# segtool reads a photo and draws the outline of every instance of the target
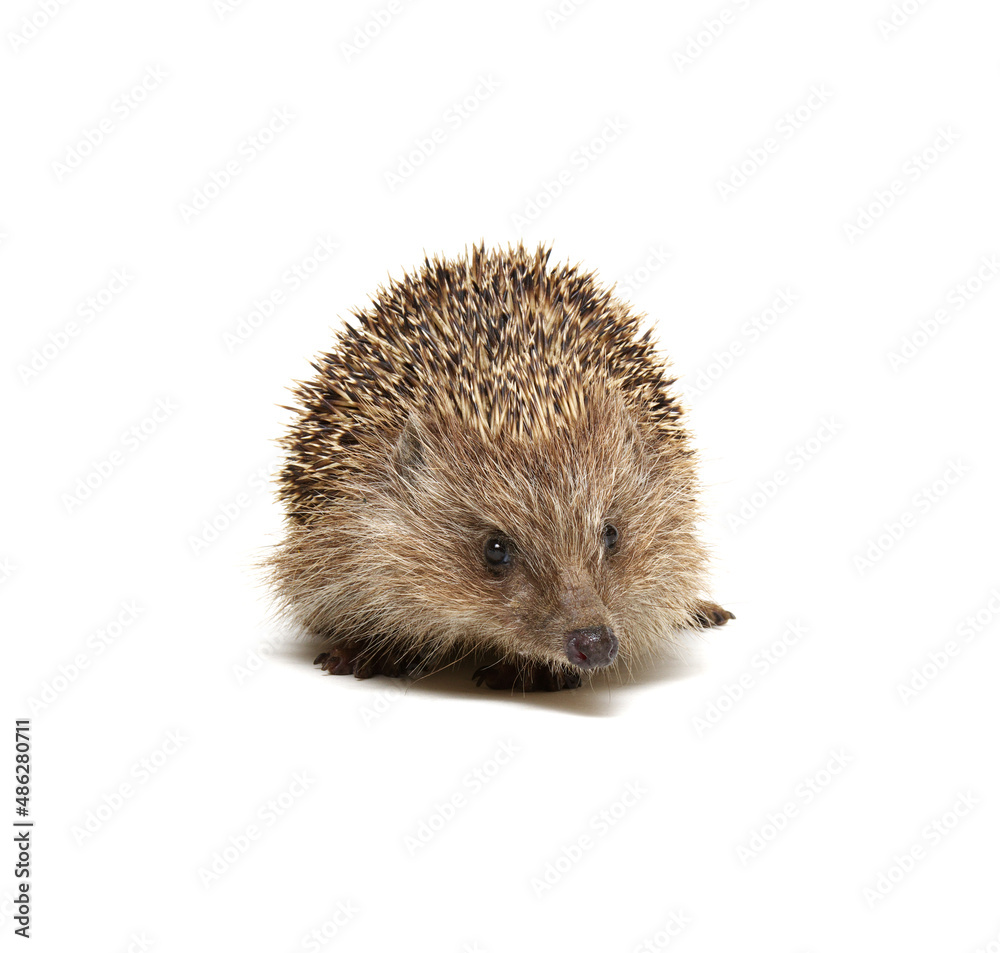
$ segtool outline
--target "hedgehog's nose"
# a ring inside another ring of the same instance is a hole
[[[566,644],[566,653],[570,662],[579,668],[590,669],[608,666],[615,658],[618,651],[618,640],[610,628],[604,625],[575,630],[569,633]]]

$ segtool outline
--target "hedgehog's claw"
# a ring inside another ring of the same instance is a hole
[[[314,661],[313,665],[320,665],[323,671],[335,675],[353,675],[359,679],[366,679],[379,675],[390,677],[404,677],[411,676],[421,667],[422,659],[410,657],[401,658],[390,652],[373,650],[363,641],[347,639],[333,644],[329,651],[321,653]]]
[[[692,624],[696,627],[701,628],[721,626],[731,619],[735,619],[735,615],[731,612],[714,603],[706,601],[701,601],[697,605],[692,617]]]
[[[320,665],[324,672],[335,675],[351,675],[354,670],[354,661],[349,655],[341,649],[335,649],[330,652],[324,652],[318,655],[313,664]]]

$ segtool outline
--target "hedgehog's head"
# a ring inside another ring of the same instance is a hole
[[[331,510],[327,528],[329,583],[339,593],[328,600],[343,622],[391,636],[416,638],[433,651],[462,646],[494,652],[512,662],[537,662],[584,671],[605,668],[621,658],[626,665],[688,619],[700,582],[704,556],[694,536],[694,474],[683,439],[659,441],[641,429],[619,398],[589,399],[574,416],[539,433],[489,432],[451,415],[413,414],[385,449],[387,464],[379,479],[365,488],[362,500]]]

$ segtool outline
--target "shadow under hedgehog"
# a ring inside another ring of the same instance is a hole
[[[343,330],[331,351],[314,361],[315,377],[295,387],[294,421],[282,443],[288,455],[278,485],[288,517],[284,538],[268,558],[269,575],[282,605],[297,622],[329,643],[315,662],[332,674],[405,676],[427,671],[470,653],[482,664],[473,677],[490,688],[535,691],[578,687],[583,677],[651,655],[680,628],[722,625],[734,615],[704,597],[707,555],[696,534],[698,488],[694,455],[664,363],[636,315],[589,274],[569,265],[550,266],[548,248],[487,251],[481,244],[463,258],[426,260],[420,272],[392,281]]]

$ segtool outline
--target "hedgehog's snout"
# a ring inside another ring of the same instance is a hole
[[[575,630],[568,634],[566,642],[566,654],[571,664],[584,669],[592,669],[608,666],[615,658],[618,651],[618,639],[607,625],[599,625]]]

